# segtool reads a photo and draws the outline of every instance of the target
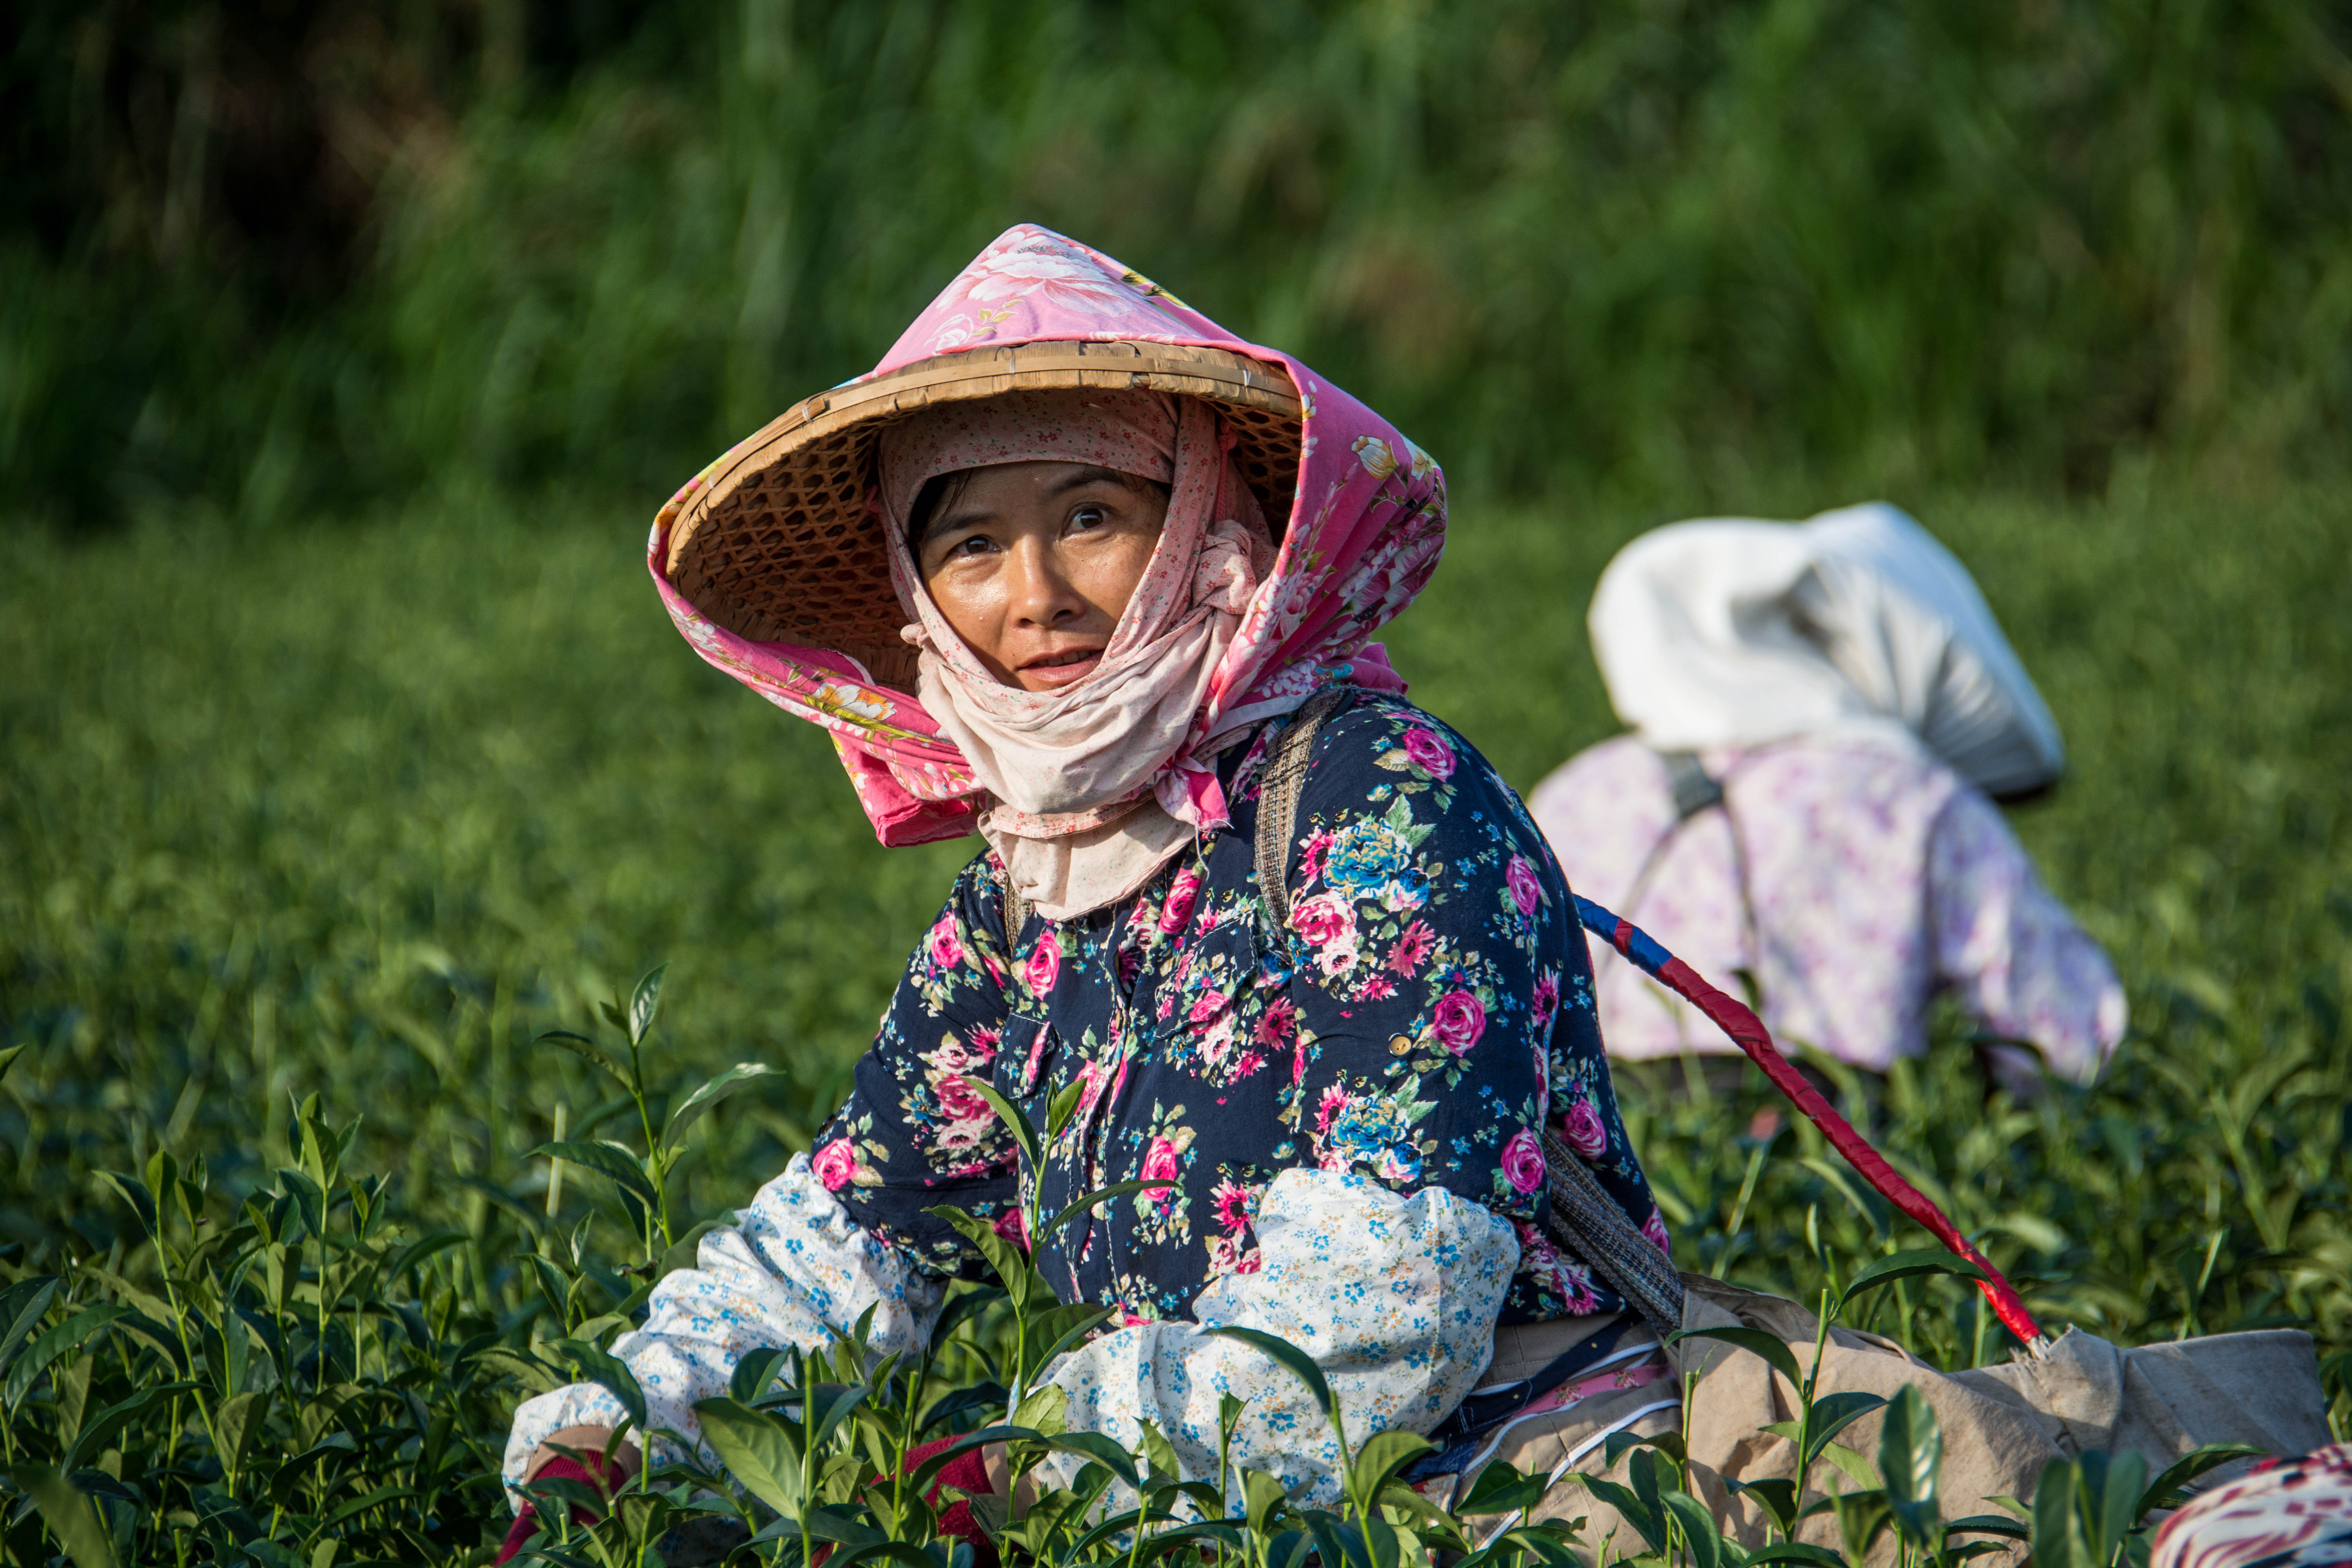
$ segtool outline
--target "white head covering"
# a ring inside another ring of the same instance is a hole
[[[1911,517],[1882,502],[1825,512],[1801,525],[1740,519],[1699,520],[1658,528],[1626,545],[1602,574],[1588,616],[1593,647],[1615,710],[1646,744],[1667,751],[1747,745],[1837,728],[1897,723],[1977,786],[1997,795],[2035,788],[2057,777],[2064,758],[2058,728],[1964,566]]]

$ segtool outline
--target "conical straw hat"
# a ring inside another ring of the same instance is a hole
[[[915,679],[915,653],[898,637],[907,618],[891,583],[880,519],[870,506],[878,437],[890,425],[930,405],[1024,389],[1150,389],[1212,401],[1238,439],[1234,456],[1278,540],[1290,517],[1301,458],[1303,408],[1293,377],[1281,364],[1222,349],[1140,342],[1047,341],[945,353],[812,396],[785,412],[724,460],[672,525],[666,564],[670,583],[700,614],[745,639],[836,649],[864,663],[879,685],[911,692]]]

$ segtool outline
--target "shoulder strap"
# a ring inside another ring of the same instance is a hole
[[[1681,1328],[1685,1291],[1680,1277],[1666,1258],[1634,1226],[1622,1206],[1601,1186],[1591,1169],[1548,1128],[1542,1134],[1548,1176],[1545,1230],[1577,1258],[1587,1264],[1651,1325],[1662,1341]]]
[[[1028,918],[1029,909],[1027,901],[1013,884],[1008,871],[1003,885],[1002,910],[1008,959]]]
[[[1351,689],[1345,681],[1325,688],[1309,699],[1278,737],[1263,775],[1255,841],[1255,865],[1260,894],[1277,934],[1286,924],[1288,907],[1286,871],[1290,847],[1295,838],[1297,813],[1313,743],[1323,721],[1343,702]]]

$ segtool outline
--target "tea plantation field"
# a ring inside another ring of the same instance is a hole
[[[95,1510],[125,1561],[199,1560],[251,1527],[259,1561],[325,1563],[478,1552],[507,1411],[543,1376],[543,1347],[625,1301],[653,1248],[633,1238],[605,1180],[572,1167],[553,1195],[543,1142],[602,1135],[641,1145],[637,1110],[588,1064],[531,1038],[553,1027],[618,1039],[597,1008],[666,960],[668,989],[645,1058],[656,1102],[740,1060],[777,1069],[693,1126],[667,1193],[679,1226],[746,1198],[830,1111],[903,960],[971,845],[880,850],[822,740],[703,667],[668,628],[642,570],[642,522],[604,501],[503,512],[457,502],[366,524],[253,535],[188,522],[66,544],[30,530],[0,538],[0,1282],[63,1281],[0,1384],[0,1458],[98,1473]],[[2019,1281],[2041,1318],[2132,1342],[2270,1322],[2309,1326],[2327,1357],[2352,1348],[2352,498],[2323,489],[2179,492],[2126,476],[2104,500],[1898,496],[1973,567],[2066,732],[2070,775],[2054,796],[2012,816],[2048,879],[2114,954],[2130,992],[2134,1027],[2106,1081],[2024,1108],[1989,1101],[1957,1044],[1866,1091],[1882,1145]],[[1610,506],[1491,507],[1461,497],[1446,564],[1388,641],[1417,699],[1472,736],[1519,787],[1614,727],[1584,645],[1583,606],[1610,552],[1656,518]],[[1628,1121],[1674,1219],[1682,1262],[1794,1295],[1918,1237],[1857,1198],[1810,1132],[1749,1139],[1760,1077],[1731,1102],[1667,1096],[1654,1075],[1624,1075]],[[1949,1283],[1886,1293],[1885,1324],[1947,1365],[2002,1354],[2000,1331]],[[278,1260],[214,1274],[240,1219],[280,1238]],[[46,1557],[32,1510],[9,1509],[0,1550]],[[0,1333],[33,1289],[0,1298]],[[152,1223],[178,1262],[159,1271]]]

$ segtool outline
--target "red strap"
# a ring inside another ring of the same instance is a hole
[[[1679,958],[1670,957],[1653,973],[1723,1030],[1823,1133],[1839,1153],[1904,1214],[1931,1232],[1948,1248],[1985,1271],[1979,1288],[2004,1325],[2028,1344],[2040,1338],[2041,1331],[2014,1289],[1937,1205],[1898,1173],[1777,1050],[1764,1026],[1750,1009],[1703,979]],[[1631,959],[1635,928],[1621,917],[1612,934],[1613,946]]]

